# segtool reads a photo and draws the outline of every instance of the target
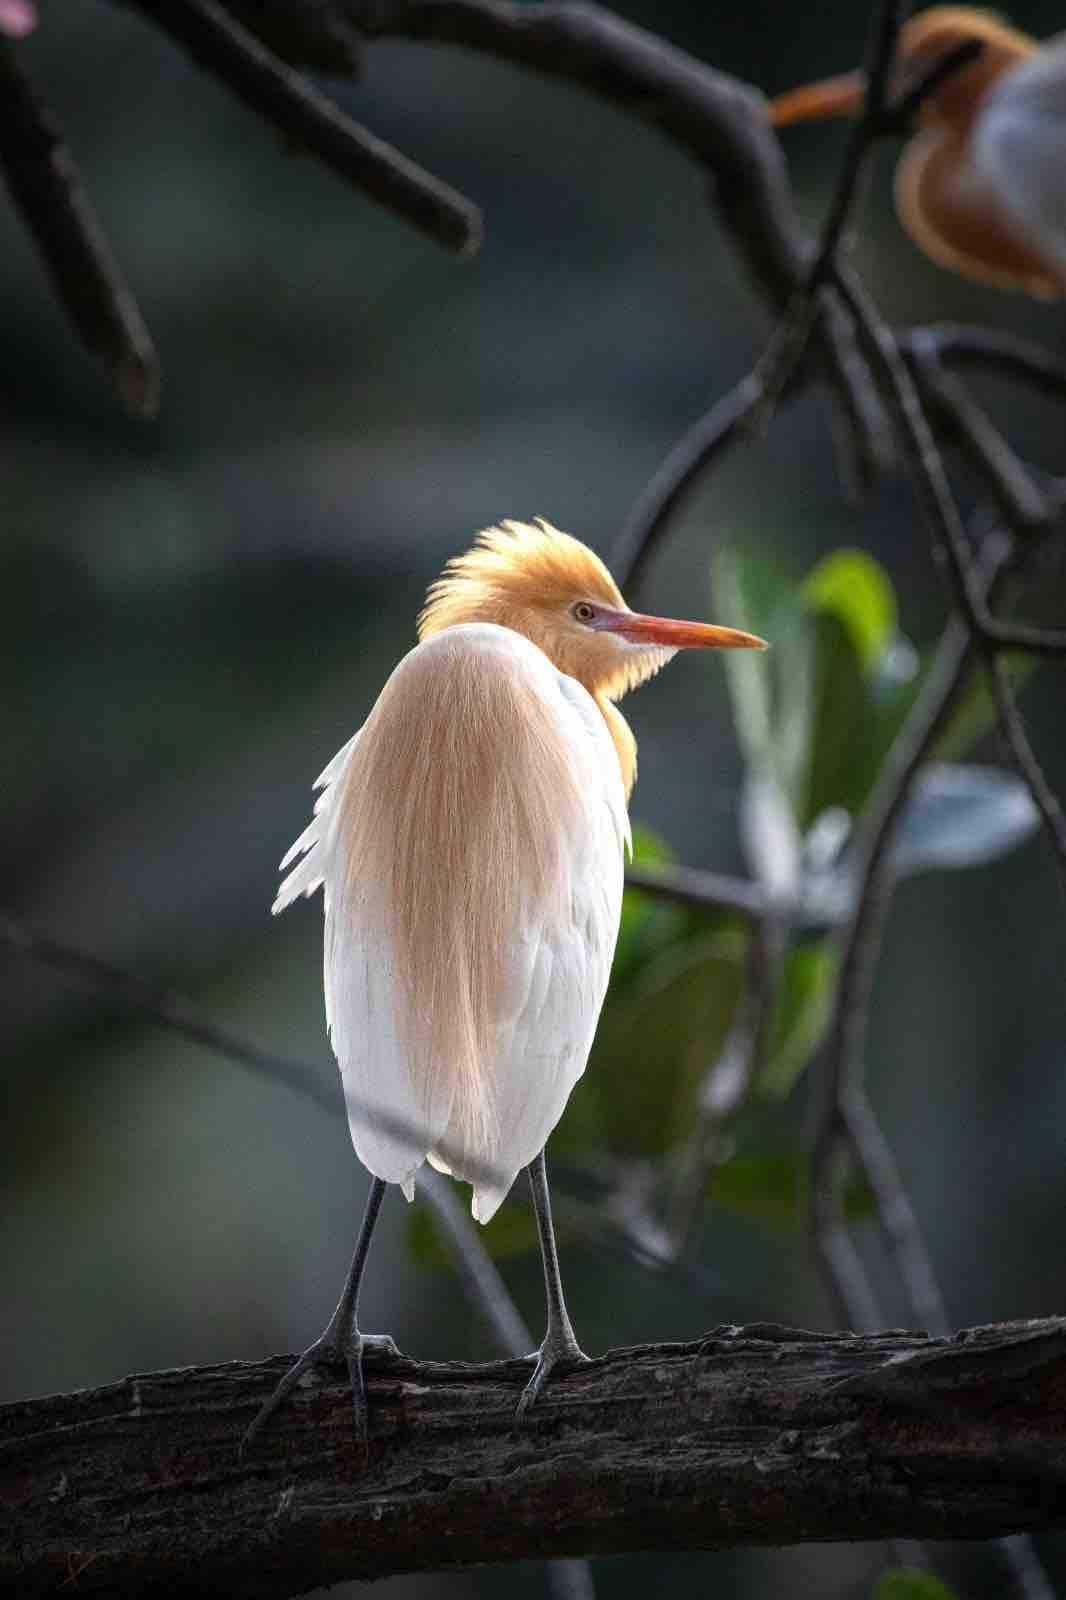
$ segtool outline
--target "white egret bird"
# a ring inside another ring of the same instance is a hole
[[[395,668],[366,722],[322,772],[314,818],[287,855],[275,910],[324,888],[324,983],[327,1022],[344,1083],[354,1150],[374,1177],[345,1290],[325,1331],[296,1362],[252,1424],[253,1435],[312,1364],[347,1359],[358,1436],[367,1436],[361,1352],[374,1339],[356,1326],[360,1280],[386,1183],[398,1184],[410,1200],[423,1161],[473,1184],[472,1215],[487,1223],[524,1166],[529,1169],[547,1289],[547,1332],[518,1408],[524,1412],[556,1366],[584,1360],[565,1307],[550,1214],[544,1147],[588,1058],[608,980],[620,918],[628,799],[636,773],[636,741],[614,702],[658,671],[681,648],[764,648],[762,640],[737,630],[632,613],[598,556],[549,524],[508,522],[489,530],[433,584],[419,622],[419,643]]]
[[[896,202],[901,222],[921,249],[939,264],[962,275],[1003,288],[1013,288],[1043,299],[1058,298],[1066,287],[1066,34],[1042,45],[988,13],[962,6],[939,6],[915,16],[902,28],[894,73],[896,90],[903,92],[942,57],[971,40],[981,44],[980,55],[948,77],[918,108],[916,134],[907,144],[896,171]],[[770,118],[777,127],[828,116],[858,113],[866,90],[862,73],[852,72],[793,90],[770,101]]]

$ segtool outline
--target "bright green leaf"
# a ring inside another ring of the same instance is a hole
[[[818,563],[805,580],[802,590],[804,600],[811,609],[828,612],[837,617],[848,630],[865,672],[874,672],[896,632],[896,600],[891,582],[881,565],[863,550],[847,548],[835,551]]]
[[[957,1600],[957,1592],[936,1575],[920,1569],[897,1568],[889,1570],[882,1574],[872,1592],[871,1600]]]

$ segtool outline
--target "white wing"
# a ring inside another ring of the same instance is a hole
[[[412,1193],[414,1174],[425,1158],[474,1184],[473,1215],[487,1222],[521,1170],[539,1153],[585,1066],[610,972],[619,920],[628,825],[619,763],[603,718],[588,693],[521,636],[490,624],[453,627],[416,648],[400,663],[363,730],[326,767],[314,819],[285,859],[306,852],[282,886],[274,910],[325,883],[325,981],[327,1018],[343,1078],[355,1151],[372,1172]],[[501,756],[492,782],[505,803],[489,805],[469,777],[484,772],[486,750],[477,730],[480,702],[491,725],[501,711],[531,720],[524,777],[533,752],[564,777],[573,802],[550,808],[561,824],[548,854],[539,849],[522,803],[522,743],[511,735],[503,743],[518,770],[512,795],[507,761]],[[442,1037],[434,1021],[435,995],[451,996],[473,962],[484,988],[486,952],[458,908],[468,885],[481,885],[490,899],[498,888],[502,861],[506,877],[489,958],[490,1013],[479,1012],[471,1048],[419,1055],[418,1041]],[[404,949],[412,944],[387,897],[399,880],[395,863],[417,862],[416,878],[432,878],[444,858],[450,875],[442,892],[425,900],[435,919],[415,972],[404,974]],[[411,730],[416,718],[433,727],[433,696],[443,689],[466,709],[452,716],[435,749]],[[433,810],[436,787],[458,801],[459,830]],[[381,1121],[368,1120],[367,1107],[379,1109]],[[471,1116],[471,1084],[480,1100]]]
[[[990,183],[1003,210],[1012,218],[1033,251],[1056,270],[1062,284],[1066,288],[1066,35],[1060,35],[1015,69],[1003,75],[987,97],[977,121],[973,142],[973,161],[978,172]]]

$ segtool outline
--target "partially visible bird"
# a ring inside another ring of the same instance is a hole
[[[1066,289],[1066,33],[1042,45],[988,13],[962,6],[937,6],[912,18],[902,30],[891,84],[902,95],[942,58],[970,40],[982,46],[977,58],[953,73],[918,106],[918,130],[905,149],[896,171],[896,202],[901,222],[921,249],[937,263],[969,278],[1043,299],[1058,298]],[[862,107],[865,89],[863,73],[853,72],[797,88],[770,101],[770,117],[776,127],[828,116],[854,114]]]
[[[583,1360],[565,1308],[550,1212],[543,1148],[587,1062],[609,975],[620,918],[628,800],[636,775],[636,743],[615,701],[658,671],[681,648],[764,648],[762,640],[738,630],[634,614],[596,554],[540,519],[534,526],[510,521],[482,533],[468,553],[448,563],[419,618],[419,643],[395,668],[365,724],[324,769],[313,820],[281,864],[290,867],[273,909],[324,888],[325,1014],[343,1079],[354,1149],[374,1178],[342,1300],[322,1335],[298,1360],[251,1425],[246,1443],[314,1363],[342,1358],[349,1365],[357,1434],[367,1437],[361,1352],[372,1339],[357,1327],[357,1293],[386,1183],[397,1183],[410,1200],[423,1161],[473,1184],[472,1214],[483,1223],[493,1216],[521,1168],[528,1166],[541,1244],[548,1304],[547,1332],[518,1408],[524,1411],[557,1365]]]

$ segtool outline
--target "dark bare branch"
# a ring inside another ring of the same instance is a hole
[[[686,867],[648,867],[630,866],[626,873],[626,885],[662,898],[695,908],[726,911],[751,919],[757,919],[764,915],[766,902],[764,893],[757,885],[746,880]]]
[[[901,349],[908,354],[921,350],[933,354],[940,363],[950,368],[974,369],[1025,384],[1052,399],[1066,399],[1066,365],[1052,351],[1003,330],[950,323],[930,325],[897,334]]]
[[[1012,533],[1020,539],[1044,534],[1061,520],[1062,508],[1057,498],[1045,492],[957,377],[945,370],[932,347],[924,345],[919,335],[900,346],[915,378],[923,402],[943,444],[955,448]]]
[[[830,1294],[839,1306],[842,1296],[836,1266],[842,1247],[839,1238],[843,1225],[838,1163],[848,1137],[844,1109],[852,1085],[860,1083],[870,997],[894,880],[889,851],[894,828],[921,767],[943,729],[977,659],[976,648],[963,624],[953,621],[946,632],[922,693],[889,756],[855,840],[855,895],[852,913],[841,935],[841,961],[827,1036],[815,1076],[810,1214],[811,1245]],[[929,1299],[918,1282],[912,1286],[916,1309]]]
[[[215,0],[127,0],[219,80],[246,105],[344,180],[399,215],[451,251],[465,257],[477,251],[482,233],[480,210],[470,201],[357,123],[276,57]]]
[[[1062,890],[1066,895],[1066,815],[1048,782],[1028,736],[1005,665],[1000,659],[993,659],[987,668],[1000,731],[1012,761],[1027,785],[1044,823],[1045,834],[1052,846]]]
[[[632,598],[640,594],[651,562],[668,528],[697,483],[733,445],[750,437],[746,427],[761,396],[761,386],[753,374],[748,375],[689,429],[674,446],[641,493],[612,552],[610,566],[620,585]]]
[[[105,364],[125,406],[134,416],[151,418],[159,407],[159,372],[154,348],[133,295],[120,270],[88,198],[79,173],[57,123],[20,64],[11,45],[0,39],[0,171],[14,204],[33,237],[57,295],[86,349]]]

